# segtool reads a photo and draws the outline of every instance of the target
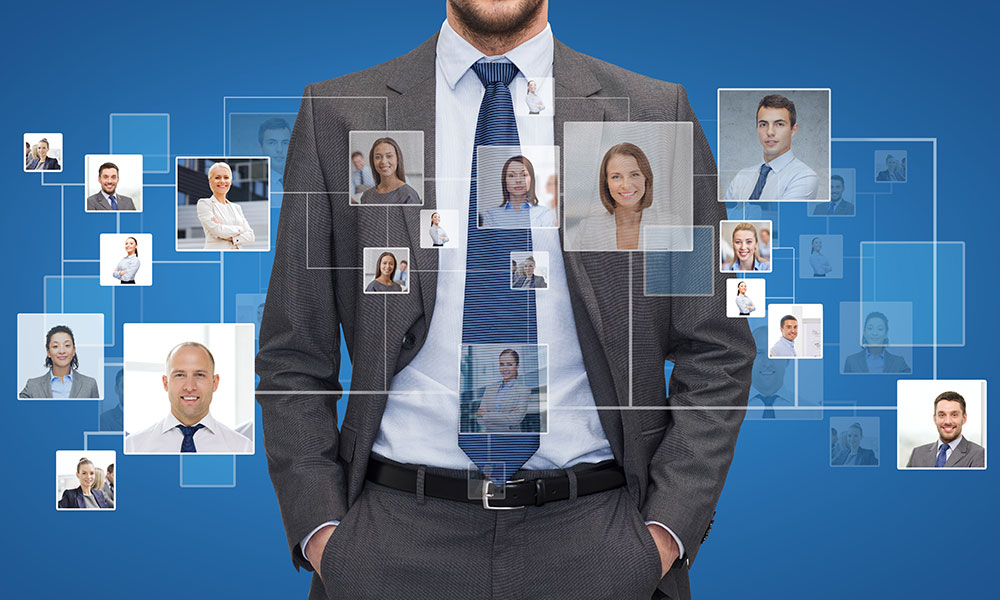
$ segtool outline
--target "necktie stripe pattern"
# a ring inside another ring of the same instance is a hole
[[[471,67],[486,88],[478,116],[474,144],[468,220],[468,241],[462,335],[462,344],[537,344],[536,312],[534,290],[512,290],[510,283],[510,251],[532,251],[531,233],[527,219],[523,229],[478,228],[478,151],[481,146],[520,146],[509,86],[519,71],[512,63],[480,61]],[[503,463],[503,472],[498,478],[511,475],[526,462],[537,449],[539,443],[538,434],[502,434],[477,433],[459,435],[459,446],[480,469],[488,464],[494,467]],[[474,391],[462,391],[461,403],[468,405]],[[520,364],[521,372],[538,366]]]
[[[181,446],[180,452],[185,453],[190,453],[197,452],[194,441],[194,434],[205,426],[199,423],[198,425],[189,427],[182,425],[177,425],[177,427],[182,433],[184,437]]]
[[[936,467],[940,468],[944,467],[947,460],[947,452],[950,447],[949,444],[942,444],[939,449],[939,452],[937,456]]]

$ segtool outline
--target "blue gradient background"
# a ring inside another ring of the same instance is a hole
[[[441,25],[444,3],[391,1],[379,3],[104,3],[97,7],[59,2],[10,6],[3,26],[2,168],[10,189],[3,247],[9,288],[3,299],[2,390],[14,390],[15,313],[43,311],[43,276],[60,274],[60,187],[40,187],[38,176],[21,173],[19,150],[24,132],[53,131],[65,134],[64,171],[46,182],[83,182],[83,154],[109,151],[109,113],[170,113],[171,155],[212,155],[224,152],[223,96],[299,95],[306,84],[380,63],[413,49]],[[951,3],[935,12],[916,4],[845,2],[821,5],[649,2],[561,1],[549,9],[555,35],[575,49],[645,75],[682,83],[714,147],[717,87],[832,87],[833,137],[935,137],[938,141],[938,239],[966,242],[966,347],[940,349],[937,366],[940,379],[981,379],[995,372],[995,281],[986,273],[997,264],[988,206],[996,200],[988,183],[996,134],[996,84],[988,73],[997,56],[997,7],[983,3]],[[991,595],[998,533],[996,469],[973,472],[899,472],[894,468],[895,418],[893,411],[865,411],[864,416],[881,416],[881,465],[874,469],[829,468],[829,420],[746,422],[713,529],[692,570],[695,598],[926,598]],[[7,553],[3,596],[41,598],[76,594],[152,598],[203,597],[305,598],[309,577],[292,569],[261,444],[256,455],[236,458],[236,487],[180,488],[177,457],[119,457],[119,509],[112,513],[56,513],[53,499],[55,450],[83,448],[83,431],[99,429],[93,402],[19,402],[8,392],[0,441],[8,467],[7,493],[2,495]],[[173,252],[173,188],[146,187],[144,214],[121,216],[121,231],[153,232],[158,259],[209,261],[200,265],[157,265],[153,290],[116,289],[115,345],[105,352],[109,361],[121,357],[121,324],[127,321],[170,322],[235,320],[235,294],[262,292],[269,264],[267,255],[227,256],[221,266],[215,254]],[[829,233],[845,235],[845,253],[855,257],[861,240],[930,240],[929,145],[893,143],[880,149],[908,149],[911,179],[873,212],[862,199],[857,219],[831,220]],[[65,187],[65,258],[97,258],[97,233],[116,230],[115,216],[82,214],[82,187]],[[895,405],[895,377],[844,378],[830,359],[825,362],[824,397],[830,405]],[[827,337],[835,341],[839,300],[858,300],[858,263],[845,260],[845,279],[835,283],[794,280],[798,302],[826,302]],[[858,192],[888,189],[870,183],[874,148],[833,144],[833,166],[858,168]],[[781,210],[786,240],[812,232],[825,233],[825,219],[806,218],[803,206]],[[777,263],[767,289],[789,291],[798,265]],[[932,378],[930,349],[914,349],[914,378]],[[90,435],[90,448],[120,448],[120,438]],[[67,263],[65,274],[97,275],[93,263]],[[145,183],[173,184],[173,174],[146,174]],[[220,267],[227,275],[222,308],[217,284]],[[82,298],[73,312],[92,310],[96,298]],[[187,471],[200,482],[211,475],[204,466]],[[896,265],[918,278],[923,265]]]

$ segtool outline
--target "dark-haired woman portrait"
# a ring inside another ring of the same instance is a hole
[[[397,267],[397,261],[393,253],[386,251],[380,254],[376,262],[376,269],[375,278],[365,287],[365,292],[404,292],[402,286],[398,281],[394,281]]]
[[[77,356],[75,340],[72,330],[64,325],[57,325],[48,331],[45,342],[46,353],[45,366],[49,370],[42,375],[28,380],[19,395],[20,398],[51,398],[56,399],[79,398],[100,398],[96,380],[77,371],[79,360]]]
[[[501,183],[502,199],[499,205],[489,207],[482,215],[482,228],[551,228],[557,226],[555,214],[545,206],[540,205],[536,192],[535,170],[530,160],[519,155],[508,158],[501,170]]]
[[[890,353],[887,349],[888,343],[889,324],[887,316],[880,312],[871,312],[866,316],[862,336],[862,350],[847,357],[844,367],[844,373],[910,373],[911,369],[902,356]]]
[[[376,185],[364,191],[360,198],[360,204],[388,204],[392,205],[409,204],[420,204],[421,200],[416,190],[406,183],[403,154],[398,143],[392,137],[383,137],[374,141],[369,153],[369,162]]]
[[[118,263],[112,275],[115,279],[119,279],[121,284],[135,284],[135,276],[140,267],[140,263],[136,237],[126,237],[125,245],[126,256]]]

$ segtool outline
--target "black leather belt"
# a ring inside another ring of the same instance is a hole
[[[484,508],[499,510],[522,508],[529,506],[541,506],[548,502],[568,499],[570,495],[570,479],[565,475],[532,479],[509,480],[500,486],[489,480],[446,476],[424,472],[424,494],[430,497],[477,504],[482,503]],[[607,491],[625,485],[624,471],[613,461],[604,461],[588,469],[574,470],[577,482],[577,495],[582,496]],[[372,458],[369,463],[366,479],[376,484],[406,492],[417,493],[418,467],[388,463]]]

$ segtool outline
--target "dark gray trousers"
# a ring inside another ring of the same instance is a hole
[[[329,540],[322,559],[322,581],[314,575],[309,599],[461,599],[465,600],[510,599],[649,599],[654,596],[660,573],[660,560],[654,541],[625,488],[516,510],[500,511],[486,510],[480,505],[438,499],[391,489],[368,482],[358,501],[353,504]],[[535,471],[523,473],[529,477],[550,476],[563,471]],[[680,574],[686,587],[686,572]]]

